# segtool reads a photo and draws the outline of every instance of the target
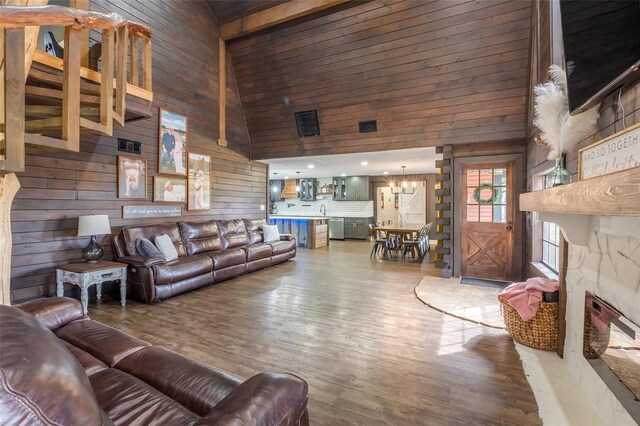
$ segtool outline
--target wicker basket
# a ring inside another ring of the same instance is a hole
[[[607,328],[606,332],[602,333],[597,330],[593,324],[591,319],[591,315],[588,309],[585,310],[584,325],[583,350],[584,358],[591,359],[599,358],[608,348],[610,339],[610,328]]]
[[[540,302],[539,308],[535,316],[530,321],[524,321],[515,309],[505,301],[501,301],[504,320],[507,332],[518,342],[522,344],[536,349],[549,350],[557,350],[558,306],[558,302]]]

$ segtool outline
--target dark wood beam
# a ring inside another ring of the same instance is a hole
[[[247,35],[254,32],[301,17],[335,6],[348,2],[350,0],[292,0],[287,2],[233,21],[223,25],[220,28],[220,36],[222,40],[229,40]]]

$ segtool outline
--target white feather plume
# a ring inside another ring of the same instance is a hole
[[[599,115],[599,105],[587,111],[573,116],[569,115],[567,95],[567,79],[565,71],[555,65],[551,65],[549,69],[551,80],[534,88],[535,100],[535,118],[533,123],[541,132],[541,137],[550,149],[548,159],[558,158],[561,154],[570,150],[578,143],[594,131]]]

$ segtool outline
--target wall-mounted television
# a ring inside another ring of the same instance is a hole
[[[594,106],[605,97],[634,80],[640,77],[640,0],[560,0],[560,4],[565,64],[568,77],[568,92],[569,108],[572,114],[584,111]]]

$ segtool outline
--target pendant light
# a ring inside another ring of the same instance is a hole
[[[389,184],[392,194],[413,194],[415,190],[416,185],[416,181],[408,182],[405,177],[405,170],[406,166],[401,166],[402,170],[402,178],[395,184],[392,179]]]

